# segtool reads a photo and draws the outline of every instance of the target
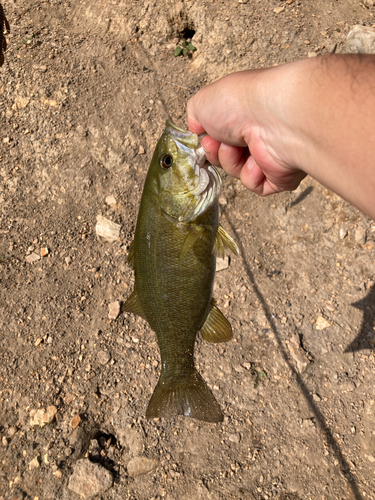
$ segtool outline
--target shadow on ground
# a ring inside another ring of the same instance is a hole
[[[241,243],[241,238],[227,213],[223,209],[223,214],[232,230],[239,248],[246,273],[256,295],[259,300],[265,315],[277,341],[281,353],[284,360],[294,375],[297,383],[302,394],[311,410],[314,414],[320,429],[329,447],[339,463],[341,471],[353,493],[355,500],[363,500],[356,481],[350,470],[349,464],[342,451],[339,444],[335,439],[332,431],[329,427],[324,416],[315,403],[309,390],[294,366],[289,359],[281,337],[278,331],[268,304],[257,284],[253,274],[247,261],[243,245]],[[364,298],[353,305],[358,308],[364,310],[364,317],[361,332],[356,340],[364,335],[370,324],[373,325],[375,308],[373,306],[375,294],[375,285],[371,290],[369,295]],[[305,194],[307,190],[298,197],[304,199],[309,193]],[[294,206],[298,199],[294,202]]]

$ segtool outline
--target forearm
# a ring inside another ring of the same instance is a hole
[[[275,145],[267,151],[280,163],[303,170],[375,219],[375,56],[351,55],[338,55],[304,60],[267,70],[262,75],[262,82],[257,85],[257,92],[248,93],[248,105],[255,119],[245,128],[244,135],[251,152],[253,144],[256,148],[259,142],[254,140],[257,134],[265,135],[259,143]]]

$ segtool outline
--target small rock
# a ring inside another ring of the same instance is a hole
[[[344,380],[340,385],[340,390],[342,390],[344,392],[353,392],[356,388],[356,386],[354,382],[350,380]]]
[[[81,419],[80,415],[75,415],[70,422],[70,426],[74,429],[78,427],[81,421]]]
[[[48,255],[49,253],[49,249],[46,247],[42,247],[40,251],[41,257],[44,257]]]
[[[34,459],[29,462],[29,470],[32,470],[40,467],[39,457],[37,455]]]
[[[285,7],[283,6],[281,7],[277,7],[273,9],[273,12],[277,14],[279,14],[284,11]]]
[[[311,42],[309,40],[305,40],[304,42],[306,45],[310,45]]]
[[[61,470],[57,470],[52,473],[52,474],[58,478],[61,479],[63,474],[62,474]]]
[[[235,434],[230,434],[228,438],[230,442],[235,443],[239,443],[240,441],[240,434],[238,433],[233,433]]]
[[[111,358],[110,354],[106,351],[99,351],[97,356],[98,358],[99,363],[102,365],[106,365],[109,361]]]
[[[105,197],[105,201],[107,205],[112,206],[116,205],[116,200],[113,195],[112,195]]]
[[[331,326],[331,323],[327,321],[324,317],[320,316],[319,316],[316,321],[316,323],[315,328],[318,330],[322,330]]]
[[[220,197],[219,200],[218,199],[220,205],[223,206],[227,205],[227,199],[224,197]]]
[[[128,462],[127,467],[128,473],[130,477],[135,477],[139,475],[146,474],[158,466],[158,461],[154,459],[150,459],[143,457],[136,457]]]
[[[375,6],[375,0],[363,0],[364,5],[367,5],[365,6],[370,7]]]
[[[8,437],[11,438],[18,432],[18,428],[15,426],[10,426],[12,427],[8,428],[7,433]]]
[[[74,450],[77,456],[84,456],[87,450],[87,444],[89,440],[89,437],[86,432],[84,428],[78,427],[71,432],[68,438],[69,444]]]
[[[76,130],[79,135],[84,137],[87,136],[87,132],[82,125],[78,125],[76,128]]]
[[[291,356],[296,364],[297,371],[301,374],[303,374],[307,367],[310,363],[311,362],[307,359],[302,350],[294,346],[289,342],[287,343]]]
[[[238,0],[238,3],[243,4],[247,4],[249,0]]]
[[[65,257],[65,262],[68,266],[70,264],[72,260],[70,256],[66,256],[68,257]]]
[[[321,400],[321,398],[318,394],[314,393],[313,396],[312,395],[314,401],[316,402],[320,402]]]
[[[39,338],[35,341],[34,346],[37,347],[41,344],[43,340],[42,338]]]
[[[24,108],[29,104],[30,100],[30,97],[16,96],[14,105],[11,108],[15,110]]]
[[[352,53],[375,54],[375,29],[369,26],[355,25],[349,33],[347,37],[345,48],[346,52]]]
[[[335,53],[335,52],[337,48],[337,42],[333,41],[334,40],[328,41],[328,39],[325,43],[325,46],[328,52],[332,54]]]
[[[119,301],[114,301],[116,302],[113,302],[108,305],[109,309],[108,318],[113,320],[117,318],[119,315],[121,310],[120,303]]]
[[[144,452],[145,444],[144,435],[141,429],[137,429],[136,427],[131,428],[119,429],[118,432],[119,441],[121,445],[124,449],[124,459],[126,459],[127,449],[132,457],[137,457]]]
[[[97,236],[102,238],[107,241],[111,243],[118,240],[120,232],[121,226],[111,221],[100,215],[97,216],[96,232]]]
[[[64,450],[64,454],[67,458],[68,457],[72,454],[73,451],[71,447],[66,447]]]
[[[308,52],[308,57],[310,58],[317,57],[317,53],[315,52]]]
[[[39,255],[34,252],[33,251],[30,255],[26,256],[26,262],[31,263],[33,263],[41,259],[40,255]]]
[[[7,447],[9,443],[8,444],[8,440],[4,435],[2,438],[2,445],[5,447]]]
[[[145,150],[143,146],[139,146],[138,155],[140,155],[145,154]]]
[[[339,237],[342,241],[347,236],[348,232],[345,228],[340,228],[339,235]]]
[[[74,466],[73,474],[70,476],[68,484],[68,489],[78,494],[86,500],[95,496],[103,493],[113,486],[113,477],[110,472],[99,464],[90,462],[88,459],[79,459]]]
[[[358,226],[355,231],[355,236],[354,234],[355,240],[355,242],[360,245],[361,245],[365,244],[367,236],[367,232],[365,228],[362,226]]]
[[[229,257],[226,255],[224,258],[224,259],[218,257],[216,260],[216,272],[226,269],[229,267]]]
[[[57,408],[54,406],[48,406],[45,411],[44,409],[32,410],[30,412],[31,419],[30,421],[30,425],[37,425],[41,427],[42,427],[47,424],[52,422],[57,413]]]

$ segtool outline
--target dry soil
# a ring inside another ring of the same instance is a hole
[[[209,424],[182,417],[171,420],[146,421],[144,412],[158,377],[160,360],[155,335],[143,320],[127,314],[109,320],[108,305],[126,299],[133,287],[133,274],[125,259],[134,231],[143,182],[154,148],[168,116],[180,126],[186,126],[185,111],[190,92],[234,70],[264,67],[341,50],[353,24],[373,25],[375,8],[356,0],[229,0],[201,1],[69,0],[4,0],[4,8],[12,28],[5,65],[0,69],[0,421],[0,500],[40,499],[74,500],[80,497],[67,487],[80,459],[104,466],[113,477],[113,486],[97,496],[103,500],[312,499],[375,499],[375,305],[375,223],[309,177],[295,192],[262,199],[245,190],[237,180],[224,176],[221,200],[221,223],[236,240],[242,255],[231,259],[229,267],[217,273],[214,296],[234,327],[234,339],[225,345],[209,345],[197,339],[196,363],[226,414],[223,424]],[[114,244],[97,240],[94,227],[99,214],[121,225],[120,238]],[[127,464],[137,456],[155,460],[153,471],[133,478]],[[58,412],[47,425],[31,423],[33,411],[53,406]],[[198,49],[190,56],[174,58],[174,48],[188,38]]]

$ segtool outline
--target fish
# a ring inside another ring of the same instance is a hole
[[[4,34],[5,29],[8,33],[10,30],[10,26],[5,16],[3,8],[1,4],[0,5],[0,67],[3,65],[4,61],[4,51],[5,53],[7,47],[6,40]]]
[[[218,199],[222,182],[217,169],[208,163],[198,136],[175,125],[168,119],[163,133],[156,146],[147,174],[141,199],[134,238],[129,248],[127,260],[134,270],[135,279],[134,290],[122,307],[123,312],[133,313],[145,319],[156,334],[161,358],[161,374],[146,411],[146,418],[171,418],[179,415],[209,422],[220,422],[224,419],[221,409],[214,396],[194,365],[194,348],[198,331],[203,340],[215,343],[229,341],[233,336],[231,325],[217,306],[212,296],[216,262],[216,255],[223,257],[227,248],[238,255],[237,245],[219,224],[219,210]]]

